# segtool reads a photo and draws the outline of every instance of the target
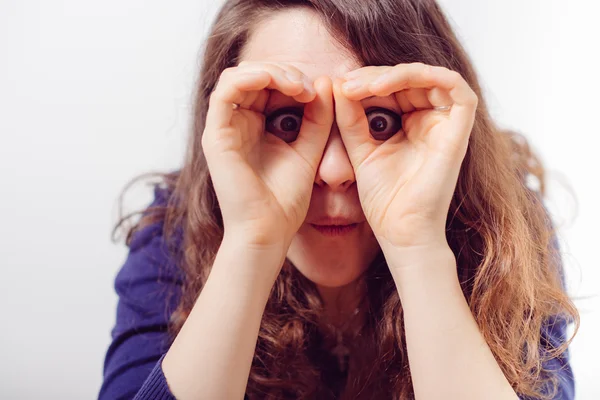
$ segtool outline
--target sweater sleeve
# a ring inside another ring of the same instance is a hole
[[[556,394],[551,398],[554,400],[575,400],[574,376],[569,361],[568,350],[559,357],[550,359],[542,365],[547,375],[554,375],[557,379],[557,389]],[[566,341],[567,322],[562,318],[550,318],[544,325],[542,329],[541,342],[542,351],[544,352],[551,348],[556,348]],[[538,399],[527,396],[519,395],[519,400],[536,400]],[[544,391],[544,394],[551,393],[547,387]]]
[[[161,362],[170,345],[167,329],[169,320],[179,301],[183,276],[168,254],[162,234],[163,222],[157,222],[134,233],[126,260],[116,277],[114,285],[118,298],[116,314],[116,322],[111,332],[112,341],[105,355],[103,381],[99,394],[99,400],[132,399],[143,400],[147,399],[166,400],[175,399],[169,389],[161,367]],[[155,187],[155,199],[150,206],[163,205],[167,202],[166,191]]]
[[[555,376],[557,379],[557,393],[551,398],[554,400],[575,400],[575,382],[573,373],[569,359],[569,352],[568,349],[559,357],[551,359],[542,364],[546,374]],[[567,341],[567,330],[569,322],[563,317],[555,316],[548,319],[542,326],[541,335],[540,347],[542,354],[551,349],[557,348]],[[564,270],[561,258],[560,267],[561,278],[564,289],[566,288]],[[559,249],[558,241],[555,235],[552,240],[552,245],[555,249]],[[520,400],[535,400],[529,397],[520,396]],[[544,393],[550,393],[547,388]]]

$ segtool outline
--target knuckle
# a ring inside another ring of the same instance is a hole
[[[434,67],[430,65],[424,64],[423,64],[418,67],[420,67],[422,72],[425,77],[431,79],[431,76],[434,71],[433,69]]]
[[[214,104],[215,101],[219,101],[224,91],[227,91],[226,87],[233,85],[235,81],[235,75],[240,73],[242,71],[236,67],[228,67],[223,70],[220,75],[214,87],[212,92],[209,97],[209,105]]]
[[[282,73],[283,69],[281,67],[275,64],[271,63],[264,63],[260,65],[260,70],[265,71],[270,74],[276,73],[277,71],[281,71]]]
[[[464,79],[463,78],[461,74],[459,72],[452,70],[451,72],[450,70],[451,79],[452,79],[456,82],[457,82]]]
[[[423,71],[427,72],[428,70],[427,66],[428,67],[425,63],[421,62],[413,62],[408,65],[411,71]]]
[[[270,75],[272,76],[274,72],[276,67],[272,64],[261,62],[247,62],[244,66],[240,68],[240,72],[265,72]]]
[[[470,100],[473,105],[477,106],[479,102],[479,98],[476,93],[471,90],[471,96]]]
[[[214,107],[215,103],[220,101],[220,93],[219,89],[217,89],[213,91],[209,97],[208,102],[209,107]]]
[[[290,71],[298,75],[302,78],[306,77],[305,76],[305,74],[298,68],[292,65],[285,64],[287,65],[282,65],[281,68],[285,70]]]
[[[230,67],[225,69],[224,69],[219,76],[219,77],[215,86],[217,88],[225,82],[229,80],[235,71],[237,69],[234,67]]]
[[[236,67],[229,67],[225,69],[224,69],[221,74],[220,77],[222,78],[226,78],[231,76],[239,69]]]
[[[210,153],[210,149],[209,140],[210,140],[209,136],[206,132],[206,131],[202,134],[201,141],[201,147],[204,153],[206,154]]]

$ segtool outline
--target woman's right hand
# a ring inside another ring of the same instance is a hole
[[[291,65],[279,63],[243,62],[238,65],[224,70],[210,98],[202,145],[223,218],[225,237],[238,239],[253,247],[288,246],[306,217],[315,177],[333,122],[333,102],[331,82],[327,77],[319,78],[313,85],[304,74]],[[294,129],[294,119],[301,124],[297,138],[294,130],[281,133],[267,131],[264,112],[270,95],[270,90],[276,90],[300,103],[306,103],[302,114],[302,107],[298,106],[299,116],[288,112],[266,122],[280,125],[283,116],[289,115],[293,118],[287,121]],[[235,110],[233,104],[240,105]]]

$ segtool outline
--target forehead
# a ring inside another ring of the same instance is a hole
[[[302,7],[275,12],[262,19],[254,29],[241,55],[241,60],[249,61],[284,62],[293,65],[313,80],[322,75],[326,75],[333,79],[349,71],[360,67],[355,58],[345,49],[335,42],[315,12],[309,9]]]

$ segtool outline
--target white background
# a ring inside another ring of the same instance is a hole
[[[2,324],[0,331],[0,397],[8,399],[95,399],[101,383],[103,361],[115,315],[116,298],[112,282],[126,255],[126,246],[112,244],[109,236],[117,215],[116,200],[127,180],[143,172],[178,168],[182,159],[199,51],[219,2],[200,0],[161,1],[137,0],[74,1],[0,0],[0,170],[2,181],[0,240],[0,305]],[[597,340],[600,335],[599,195],[597,186],[600,169],[598,114],[600,83],[598,75],[599,3],[594,1],[446,0],[442,2],[476,66],[494,117],[500,124],[525,133],[550,169],[550,208],[561,231],[560,237],[572,296],[592,298],[577,300],[582,319],[581,329],[571,348],[579,399],[600,399],[600,350]],[[127,199],[128,211],[144,206],[152,195],[146,187],[138,186]],[[559,183],[566,182],[576,194],[576,202]]]

